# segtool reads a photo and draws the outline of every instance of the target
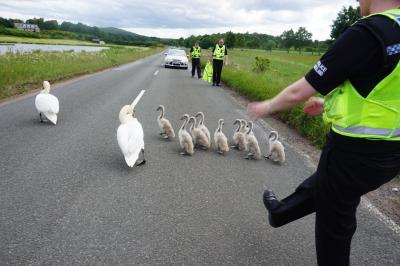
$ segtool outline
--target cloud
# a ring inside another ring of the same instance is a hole
[[[317,0],[250,0],[242,1],[236,0],[226,1],[204,0],[200,2],[171,0],[164,1],[158,0],[149,1],[129,0],[116,0],[112,1],[106,0],[38,0],[34,1],[20,0],[0,0],[0,16],[25,19],[35,17],[43,17],[47,19],[55,19],[59,21],[81,22],[102,27],[112,26],[131,30],[141,34],[163,37],[176,37],[219,32],[230,30],[237,32],[256,32],[278,35],[288,29],[304,26],[313,33],[313,37],[317,39],[324,39],[329,38],[330,26],[342,6],[355,5],[354,0],[339,0],[335,1]]]

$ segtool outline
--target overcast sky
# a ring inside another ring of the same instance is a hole
[[[291,28],[295,30],[301,26],[305,26],[313,35],[313,39],[324,40],[329,38],[330,32],[330,26],[342,6],[357,5],[356,0],[337,0],[333,1],[319,0],[211,0],[196,1],[170,0],[163,1],[159,0],[148,1],[142,0],[33,0],[29,1],[21,0],[0,0],[0,16],[8,18],[15,18],[26,19],[34,17],[43,17],[47,20],[54,19],[60,21],[81,22],[93,26],[106,27],[110,26],[120,28],[144,35],[168,38],[175,38],[229,31],[238,32],[251,32],[265,33],[273,35],[280,35],[283,31]]]

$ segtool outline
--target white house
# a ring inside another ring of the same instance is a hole
[[[26,31],[35,32],[39,33],[40,31],[40,27],[39,29],[38,25],[33,24],[19,23],[14,23],[14,27],[18,29],[24,30]]]

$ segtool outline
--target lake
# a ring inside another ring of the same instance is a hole
[[[81,51],[90,52],[97,52],[105,49],[109,49],[109,47],[91,46],[66,45],[54,45],[36,44],[2,43],[0,43],[0,55],[4,54],[8,52],[14,53],[18,52],[25,53],[39,50],[46,52],[61,52],[66,51],[83,52]]]

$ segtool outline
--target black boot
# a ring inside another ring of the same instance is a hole
[[[269,190],[265,190],[263,194],[263,201],[264,205],[268,211],[269,215],[269,222],[271,226],[275,228],[280,226],[277,224],[276,224],[273,218],[273,214],[274,210],[275,210],[283,204],[277,199],[277,198],[273,191]]]

